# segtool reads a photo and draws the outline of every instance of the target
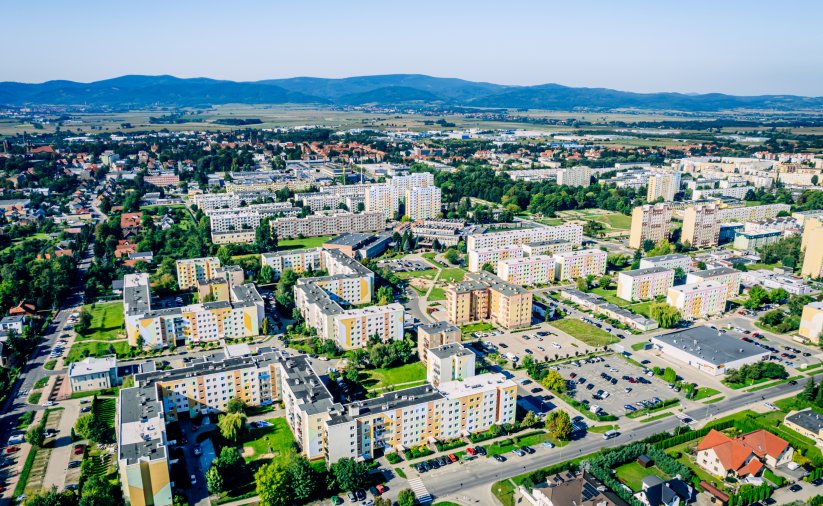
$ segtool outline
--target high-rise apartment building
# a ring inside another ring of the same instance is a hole
[[[381,212],[386,220],[392,220],[399,209],[399,199],[400,195],[396,187],[389,185],[373,185],[366,191],[364,203],[366,212]]]
[[[617,290],[616,295],[620,298],[629,301],[638,301],[652,299],[659,296],[666,295],[669,287],[673,286],[674,280],[674,270],[657,267],[650,267],[652,268],[639,269],[620,272],[618,275]]]
[[[221,264],[220,260],[216,257],[204,257],[202,258],[197,258],[178,260],[176,262],[177,279],[180,290],[188,290],[197,287],[198,283],[215,277],[216,269],[220,268]]]
[[[553,281],[555,277],[555,261],[553,257],[544,255],[538,255],[522,258],[517,258],[499,261],[497,265],[497,273],[500,278],[507,282],[523,286],[530,286],[547,284]]]
[[[677,171],[662,173],[656,173],[651,175],[648,180],[647,201],[653,202],[662,197],[664,201],[669,202],[674,200],[675,194],[679,191],[681,178],[681,173]]]
[[[801,271],[801,275],[816,278],[823,277],[823,220],[819,219],[807,219],[804,226],[801,248],[804,255],[803,263]]]
[[[421,361],[425,364],[427,361],[427,350],[431,348],[435,348],[452,343],[460,343],[463,334],[459,328],[445,321],[441,321],[430,324],[423,324],[417,327],[418,345],[418,355]]]
[[[267,266],[271,268],[277,279],[285,271],[290,269],[296,273],[301,274],[307,271],[318,271],[324,268],[323,248],[310,248],[312,249],[288,250],[261,254],[261,267]]]
[[[446,288],[446,305],[450,323],[459,324],[482,320],[490,320],[505,328],[516,328],[530,325],[532,314],[532,294],[521,287],[506,282],[490,273],[484,271],[479,273],[471,273],[467,275],[465,281],[451,285]]]
[[[719,242],[720,228],[720,219],[719,214],[720,210],[716,204],[700,204],[695,206],[690,207],[685,210],[681,235],[681,242],[686,243],[695,248],[705,248],[717,246]]]
[[[636,249],[641,248],[646,239],[656,243],[663,239],[668,238],[671,223],[672,209],[668,204],[662,203],[657,204],[638,206],[633,209],[629,245],[632,248]]]
[[[441,190],[434,186],[424,186],[412,188],[405,193],[405,213],[412,221],[431,219],[437,218],[441,213]]]
[[[801,336],[811,340],[813,344],[817,344],[821,342],[821,334],[823,334],[823,302],[812,302],[803,307],[800,325],[798,333]]]
[[[564,185],[574,187],[588,187],[591,183],[591,176],[592,172],[590,168],[585,166],[577,166],[569,168],[557,170],[557,181],[559,185]]]
[[[570,243],[574,246],[581,246],[583,237],[582,226],[578,225],[561,225],[555,226],[540,227],[517,229],[467,236],[467,251],[489,248],[501,248],[506,246],[537,243],[549,241],[564,241]]]

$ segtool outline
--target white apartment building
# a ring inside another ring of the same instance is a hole
[[[581,246],[583,237],[583,228],[579,225],[560,225],[552,226],[509,230],[484,234],[472,235],[467,238],[467,247],[468,251],[486,248],[498,248],[507,246],[559,240],[566,241],[576,246]]]
[[[672,209],[670,205],[663,203],[658,204],[638,206],[633,209],[629,243],[629,246],[634,249],[641,248],[646,239],[656,243],[663,239],[668,238],[672,214]]]
[[[441,190],[434,186],[426,186],[422,187],[416,187],[407,191],[405,195],[405,211],[411,220],[415,221],[420,220],[433,219],[439,217],[442,209],[441,200]]]
[[[323,248],[312,248],[310,249],[290,250],[261,254],[261,267],[267,266],[271,268],[278,279],[284,271],[290,269],[299,274],[308,271],[318,271],[324,268]]]
[[[399,194],[396,187],[389,185],[373,185],[365,192],[365,210],[368,212],[381,212],[386,220],[392,220],[399,209]]]
[[[684,215],[681,237],[681,241],[690,245],[695,248],[706,248],[718,245],[720,232],[720,210],[718,206],[714,204],[700,204],[686,209]]]
[[[427,368],[427,381],[433,385],[438,386],[442,383],[453,381],[460,381],[475,375],[475,353],[471,351],[459,343],[451,343],[428,349],[426,362]]]
[[[508,246],[478,249],[468,251],[468,268],[470,272],[479,272],[485,264],[489,264],[492,268],[496,270],[499,262],[503,260],[512,259],[523,258],[524,254],[523,249],[518,245],[510,245]]]
[[[665,295],[674,282],[674,270],[658,267],[636,269],[618,273],[617,291],[616,295],[620,298],[629,301],[639,301],[651,299],[660,296]]]
[[[684,272],[688,272],[691,264],[691,256],[680,254],[670,254],[661,256],[642,258],[640,261],[640,269],[655,267],[674,270],[680,267]]]
[[[696,200],[719,196],[730,197],[742,200],[746,195],[750,189],[754,190],[754,186],[733,186],[725,188],[699,189],[694,190],[692,197],[695,201]]]
[[[524,286],[531,286],[548,284],[554,280],[555,274],[555,261],[553,257],[545,255],[538,255],[521,258],[513,258],[499,261],[497,265],[497,275],[505,281],[514,284]]]
[[[261,220],[267,217],[286,217],[299,215],[300,210],[287,203],[271,203],[267,204],[255,204],[244,207],[232,209],[217,209],[204,212],[209,218],[212,234],[217,234],[239,230],[255,230],[259,225]]]
[[[571,242],[563,240],[552,240],[532,243],[522,244],[520,246],[525,254],[529,256],[547,255],[572,251],[576,245]]]
[[[686,284],[695,283],[705,283],[710,281],[722,284],[726,289],[725,299],[730,299],[735,297],[739,294],[740,290],[742,272],[736,269],[725,267],[710,269],[698,271],[687,274]]]
[[[413,173],[406,175],[393,177],[390,181],[390,185],[397,190],[398,195],[404,195],[413,188],[419,187],[434,186],[434,174],[427,172],[421,172],[419,173]]]
[[[385,220],[383,212],[373,212],[357,213],[339,212],[341,213],[312,215],[302,218],[282,218],[272,221],[271,225],[279,239],[288,239],[297,238],[302,235],[304,237],[314,237],[356,232],[379,231],[385,229]]]
[[[221,267],[221,261],[216,257],[204,257],[197,258],[177,260],[176,265],[177,279],[180,290],[188,290],[197,287],[199,283],[214,278],[217,270]]]
[[[721,223],[728,223],[733,222],[744,223],[750,221],[757,221],[777,217],[778,213],[783,212],[790,213],[790,206],[787,204],[768,204],[764,205],[732,208],[727,208],[720,210],[719,216]]]
[[[656,173],[649,176],[647,194],[647,201],[653,202],[662,197],[665,202],[673,201],[675,194],[679,191],[681,179],[681,171],[672,171],[674,172]]]
[[[709,281],[702,283],[694,283],[670,287],[667,293],[667,303],[678,309],[684,319],[691,320],[704,318],[722,313],[725,309],[726,301],[727,287],[719,282]]]
[[[590,275],[602,275],[606,272],[607,252],[597,249],[584,249],[554,255],[556,270],[556,279],[563,281],[568,281],[583,277]]]
[[[243,205],[251,203],[258,199],[261,199],[271,195],[269,191],[241,191],[237,192],[195,194],[192,198],[192,203],[199,209],[205,212],[221,209],[231,210],[240,208]]]
[[[356,212],[359,204],[365,204],[365,197],[361,195],[340,195],[322,192],[310,193],[296,194],[294,197],[294,202],[302,201],[303,207],[309,207],[314,214],[324,210],[334,210],[341,209],[341,205],[345,207],[348,211]]]
[[[557,170],[557,181],[559,185],[564,185],[572,187],[586,187],[590,186],[592,172],[591,168],[584,166],[577,166],[571,168]]]

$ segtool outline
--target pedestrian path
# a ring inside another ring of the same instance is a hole
[[[419,504],[428,504],[432,502],[432,498],[425,486],[420,478],[413,478],[408,480],[409,485],[411,489],[414,493],[416,497]]]

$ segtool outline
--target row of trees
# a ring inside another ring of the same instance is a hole
[[[724,382],[734,384],[745,384],[754,382],[763,379],[782,379],[787,377],[788,375],[784,367],[778,363],[766,361],[743,365],[738,369],[732,369],[727,371]]]
[[[256,490],[263,506],[286,506],[296,503],[301,504],[326,496],[329,491],[339,490],[344,492],[365,489],[372,483],[368,471],[364,464],[349,458],[343,458],[334,463],[328,472],[317,471],[303,456],[295,456],[286,461],[274,461],[259,468],[255,474]]]

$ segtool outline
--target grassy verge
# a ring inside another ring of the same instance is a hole
[[[695,396],[690,400],[699,401],[711,397],[720,393],[718,390],[707,387],[699,387]]]
[[[632,412],[627,415],[628,418],[636,419],[652,413],[658,412],[667,409],[677,406],[680,402],[679,399],[667,399],[669,400],[664,400],[658,405],[643,409]]]
[[[20,496],[25,490],[26,485],[30,476],[33,465],[36,458],[37,450],[36,448],[32,447],[29,453],[18,478],[18,481],[14,490],[14,497]]]
[[[313,237],[300,239],[278,240],[277,250],[306,249],[319,247],[333,237],[331,236],[321,236],[319,237]]]
[[[618,342],[618,338],[603,330],[580,320],[565,318],[550,323],[550,325],[566,333],[592,347],[600,347]]]
[[[83,310],[91,315],[91,323],[86,333],[77,335],[77,341],[89,340],[108,341],[123,337],[124,319],[123,306],[123,302],[111,302],[99,304],[87,305],[83,307]]]
[[[441,288],[437,287],[433,287],[427,299],[429,301],[438,301],[446,299],[445,291]]]
[[[242,443],[245,451],[248,448],[250,454],[245,456],[247,462],[249,462],[270,456],[273,460],[289,458],[294,452],[295,441],[286,421],[284,418],[274,418],[267,421],[272,425],[270,426],[251,430],[243,439]]]
[[[49,370],[54,370],[55,367],[57,362],[56,360],[49,360],[43,365],[44,369]]]
[[[49,380],[49,377],[43,377],[38,380],[33,387],[33,389],[40,389],[44,387],[45,387]]]
[[[636,343],[631,346],[632,351],[639,351],[645,349],[645,347],[650,344],[647,342],[639,342],[641,343]]]
[[[461,327],[461,330],[463,337],[469,336],[475,332],[488,332],[496,330],[490,323],[484,322],[478,322],[476,323],[466,324]]]
[[[713,404],[721,401],[725,399],[725,396],[721,396],[716,398],[710,399],[702,403],[707,405],[709,404]]]
[[[109,343],[103,342],[76,342],[71,348],[65,360],[65,363],[77,362],[89,356],[98,357],[106,356],[111,354],[110,346],[114,349],[114,353],[118,356],[125,356],[132,350],[126,341],[114,341]]]
[[[640,420],[641,423],[645,423],[654,421],[665,418],[670,416],[674,416],[672,412],[664,412],[664,413],[646,418]]]
[[[368,390],[384,389],[395,385],[420,381],[426,379],[426,367],[420,362],[414,362],[397,367],[386,369],[376,369],[364,371],[364,377],[361,382]]]
[[[27,402],[34,405],[39,404],[42,394],[41,392],[34,392],[29,395],[27,399]]]

